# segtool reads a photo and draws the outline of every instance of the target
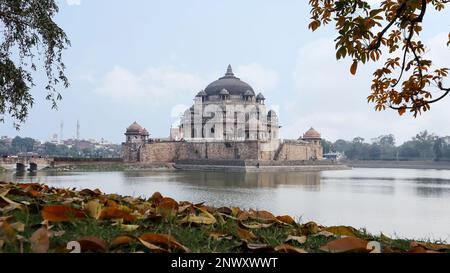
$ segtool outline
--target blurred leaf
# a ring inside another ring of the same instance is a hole
[[[287,244],[282,244],[278,246],[273,249],[277,252],[284,253],[307,253],[304,249],[298,248],[295,247]]]
[[[320,248],[320,250],[327,252],[337,253],[346,252],[361,252],[368,253],[369,251],[367,247],[368,242],[364,240],[354,237],[344,237],[346,238],[339,239],[329,242],[325,245]]]
[[[74,208],[61,205],[50,205],[48,206],[44,206],[43,210],[41,212],[42,218],[49,221],[54,222],[62,222],[69,221],[75,218],[85,218],[85,214],[80,210]]]
[[[149,243],[162,246],[168,249],[175,249],[181,252],[190,252],[190,250],[186,247],[179,243],[174,237],[170,235],[164,234],[147,233],[142,235],[139,238]]]
[[[103,208],[100,214],[99,219],[105,220],[110,219],[122,219],[129,222],[132,222],[136,220],[136,218],[128,213],[116,207],[105,207],[107,208]]]
[[[80,239],[77,241],[80,243],[82,252],[89,252],[87,251],[96,252],[106,252],[107,250],[107,245],[105,241],[97,237],[93,236],[88,236]]]
[[[348,226],[332,226],[324,229],[322,230],[330,232],[336,235],[340,235],[358,237],[358,232],[355,228]]]
[[[297,236],[289,235],[285,241],[285,242],[294,241],[300,244],[304,244],[307,240],[307,237],[305,236]]]
[[[47,253],[48,250],[50,245],[48,233],[47,229],[45,227],[41,227],[33,233],[31,237],[30,236],[31,249],[33,253]]]

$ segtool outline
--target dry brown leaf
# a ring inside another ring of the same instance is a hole
[[[267,211],[251,211],[250,214],[250,218],[260,221],[268,222],[275,221],[276,221],[276,217],[271,213]]]
[[[411,242],[411,247],[421,247],[430,250],[437,251],[446,250],[450,250],[450,245],[446,244],[437,244],[429,243],[415,242]]]
[[[319,228],[317,224],[314,222],[309,222],[301,226],[301,231],[303,235],[310,235],[315,234],[319,232]]]
[[[107,250],[107,245],[105,241],[97,237],[92,236],[88,236],[80,239],[78,241],[80,244],[82,253],[83,252],[89,252],[87,251],[96,252],[106,252]]]
[[[249,241],[247,240],[252,240],[257,238],[253,233],[253,232],[243,229],[239,227],[237,227],[236,232],[237,236],[242,240]]]
[[[309,253],[304,250],[305,249],[297,248],[296,247],[286,244],[282,244],[278,246],[273,249],[277,252],[284,253]]]
[[[233,237],[230,235],[226,233],[220,232],[210,232],[209,235],[209,237],[211,237],[219,241],[223,239],[228,240],[232,240]]]
[[[367,246],[368,242],[362,239],[354,237],[345,237],[345,238],[334,240],[321,247],[320,250],[327,252],[335,253],[350,252],[362,252],[367,253],[371,251],[367,249]]]
[[[46,228],[45,227],[41,227],[33,233],[31,237],[30,236],[31,249],[33,253],[47,253],[48,250],[50,245],[49,240],[48,232]]]
[[[156,192],[149,198],[149,201],[157,205],[163,197],[161,194],[162,193]]]
[[[21,222],[14,222],[16,223],[12,223],[11,226],[14,229],[19,232],[24,232],[25,228],[25,224]]]
[[[147,233],[142,235],[139,238],[149,243],[159,245],[169,249],[175,249],[181,252],[190,252],[190,250],[186,247],[178,242],[174,237],[170,235],[164,234]]]
[[[290,241],[294,241],[300,244],[304,244],[307,240],[307,237],[305,236],[297,236],[289,235],[285,241],[286,242]]]
[[[127,245],[132,243],[136,241],[138,239],[132,236],[126,235],[120,235],[113,239],[111,243],[111,247],[117,247],[117,246],[126,244]]]
[[[13,227],[6,221],[2,222],[0,222],[0,236],[9,241],[14,241],[16,238],[16,233]]]
[[[166,197],[165,197],[161,199],[156,207],[156,212],[166,217],[176,215],[176,214],[178,210],[178,204],[174,199]]]
[[[415,246],[417,247],[414,247],[407,251],[407,253],[431,253],[429,254],[434,253],[440,253],[440,252],[432,250],[429,250],[425,248],[420,246]]]
[[[345,236],[349,236],[358,237],[358,232],[355,228],[348,226],[333,226],[323,229],[323,231],[327,231],[332,233],[336,235]]]
[[[253,251],[258,252],[273,252],[274,250],[274,248],[266,244],[261,244],[249,243],[245,243],[246,248]]]
[[[247,219],[251,216],[250,215],[248,212],[244,211],[239,211],[236,216],[236,218],[240,221],[242,221],[249,220]]]
[[[227,207],[221,207],[216,210],[216,211],[223,214],[228,215],[232,215],[233,213],[232,209]]]
[[[160,253],[168,253],[169,251],[163,248],[159,247],[140,238],[137,238],[141,244],[142,244],[147,248],[152,251]]]
[[[100,214],[99,219],[105,220],[110,219],[122,219],[129,222],[132,222],[136,220],[136,218],[132,215],[118,208],[114,207],[105,207],[107,208],[103,208]]]
[[[286,224],[293,225],[295,224],[295,220],[290,216],[288,215],[285,215],[281,216],[277,216],[276,218],[277,220]]]
[[[84,218],[85,214],[80,210],[74,208],[61,205],[51,205],[47,206],[44,206],[43,211],[42,209],[41,214],[44,220],[47,220],[53,222],[60,222],[69,221],[76,218]]]

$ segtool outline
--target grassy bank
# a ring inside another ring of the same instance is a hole
[[[320,252],[450,252],[450,245],[401,239],[392,239],[385,236],[374,236],[364,231],[344,226],[324,227],[313,222],[299,223],[287,215],[277,217],[266,211],[242,210],[238,208],[217,208],[186,202],[179,202],[156,193],[149,199],[127,197],[111,194],[104,194],[97,190],[84,189],[80,191],[52,188],[38,184],[20,184],[0,183],[0,252],[69,252],[66,247],[69,242],[75,241],[75,245],[80,247],[82,252],[289,252],[297,253]]]

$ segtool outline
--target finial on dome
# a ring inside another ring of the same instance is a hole
[[[229,63],[226,74],[224,75],[227,76],[234,76],[234,73],[233,73],[231,65]]]

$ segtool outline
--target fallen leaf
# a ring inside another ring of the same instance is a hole
[[[48,232],[46,228],[45,227],[41,227],[33,233],[31,237],[30,236],[31,249],[33,253],[47,253],[48,250],[50,245],[49,240]]]
[[[156,192],[149,198],[149,201],[155,204],[158,204],[163,197],[161,194],[162,193]]]
[[[132,243],[136,241],[138,239],[132,236],[124,235],[120,235],[113,239],[111,243],[111,246],[114,247],[121,245],[127,244],[127,245]]]
[[[277,216],[276,218],[277,220],[286,224],[292,225],[295,224],[295,220],[292,217],[288,215],[285,215],[281,216]]]
[[[86,211],[87,215],[95,219],[99,219],[102,210],[102,206],[97,198],[93,200],[91,200],[84,205],[84,210]]]
[[[186,247],[179,243],[174,237],[170,235],[164,234],[147,233],[142,235],[139,238],[149,243],[163,246],[164,247],[170,249],[175,249],[181,252],[190,252],[190,250]]]
[[[415,246],[417,247],[414,247],[407,251],[407,253],[439,253],[441,252],[426,249],[426,248],[419,246]]]
[[[330,232],[336,235],[358,237],[358,232],[355,228],[348,226],[332,226],[324,229],[322,230]]]
[[[136,220],[136,218],[132,215],[116,207],[107,207],[102,209],[100,214],[99,219],[103,220],[114,219],[122,219],[128,222],[132,222]]]
[[[237,227],[236,232],[237,235],[240,239],[248,241],[248,240],[252,240],[256,238],[257,238],[253,233],[253,232]]]
[[[289,235],[285,241],[286,242],[290,241],[294,241],[300,244],[304,244],[307,240],[307,237],[305,236],[297,236]]]
[[[274,248],[266,244],[247,243],[246,243],[243,245],[245,245],[247,249],[258,252],[270,252],[274,251]]]
[[[25,228],[25,224],[21,222],[16,222],[10,225],[10,226],[14,229],[19,232],[24,232]]]
[[[164,249],[146,241],[140,238],[138,238],[139,242],[144,245],[144,246],[150,250],[154,251],[155,252],[166,253],[170,252],[168,250]]]
[[[209,235],[209,237],[211,237],[219,241],[223,239],[230,240],[232,240],[233,237],[230,235],[226,233],[220,232],[210,232]]]
[[[81,251],[84,252],[89,252],[87,251],[96,252],[106,252],[107,250],[107,245],[105,241],[97,237],[91,236],[87,236],[77,240],[81,247]]]
[[[9,241],[14,241],[16,238],[16,233],[14,229],[8,222],[4,221],[5,222],[0,222],[0,236],[1,234],[3,238]]]
[[[251,229],[255,229],[266,228],[270,227],[274,224],[272,223],[254,223],[256,222],[246,223],[240,222],[240,224],[244,227]]]
[[[321,236],[328,237],[326,238],[331,237],[335,236],[335,234],[328,231],[323,231],[319,232],[313,235],[313,237]]]
[[[278,246],[273,249],[277,252],[284,253],[307,253],[304,249],[298,248],[295,247],[287,244],[282,244]]]
[[[166,197],[165,197],[161,199],[156,207],[156,212],[166,217],[175,215],[177,213],[178,209],[178,204],[174,199]]]
[[[179,221],[180,224],[191,223],[201,224],[210,225],[215,224],[217,221],[215,217],[203,208],[195,207],[200,213],[198,215],[192,214],[187,215],[186,217]]]
[[[85,214],[80,210],[74,208],[61,205],[51,205],[47,206],[44,206],[44,207],[41,212],[41,214],[44,220],[47,220],[53,222],[60,222],[69,221],[75,218],[84,218]]]
[[[233,213],[232,209],[231,209],[227,207],[221,207],[216,210],[216,211],[220,213],[228,215],[232,215]]]
[[[450,250],[450,245],[446,244],[439,244],[427,243],[415,242],[411,242],[411,247],[421,247],[430,250],[437,251],[446,250]]]
[[[339,239],[329,242],[325,245],[320,248],[320,250],[327,252],[337,253],[348,252],[361,252],[368,253],[370,250],[367,249],[367,246],[368,242],[364,240],[354,237],[344,237],[346,238]]]
[[[129,225],[121,224],[120,227],[120,229],[127,232],[131,232],[136,230],[141,226],[137,225]]]
[[[275,221],[276,219],[276,217],[271,213],[267,211],[251,211],[250,216],[250,218],[257,220],[266,222]]]
[[[301,226],[301,231],[303,235],[310,235],[315,234],[319,232],[319,228],[317,224],[314,222],[309,222]]]

